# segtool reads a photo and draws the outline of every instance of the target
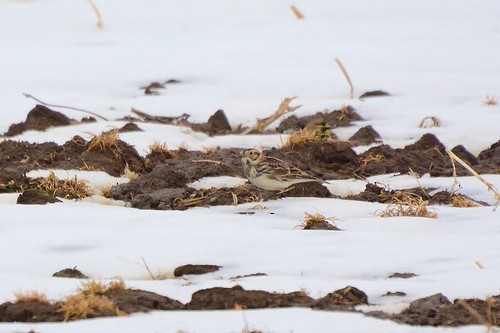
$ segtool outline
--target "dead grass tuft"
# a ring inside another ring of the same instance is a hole
[[[455,194],[451,196],[449,203],[450,206],[454,207],[458,207],[462,208],[467,207],[476,207],[481,206],[466,196],[459,194]]]
[[[105,151],[110,151],[116,156],[121,156],[122,152],[119,143],[119,129],[113,129],[108,131],[102,132],[101,135],[94,135],[89,144],[87,151],[94,151],[98,150]]]
[[[419,124],[418,128],[440,127],[441,127],[441,121],[439,118],[432,116],[426,116],[428,117],[424,117]]]
[[[405,216],[418,217],[433,218],[437,218],[437,215],[433,209],[427,209],[428,201],[424,200],[419,196],[400,192],[396,192],[392,199],[392,203],[388,205],[386,209],[377,213],[381,217],[392,217]]]
[[[126,287],[124,281],[120,279],[105,283],[94,280],[82,282],[81,286],[78,289],[78,293],[73,295],[67,296],[60,304],[61,308],[65,315],[64,319],[65,321],[72,320],[84,319],[93,317],[97,315],[121,315],[124,313],[119,310],[115,303],[105,296],[107,292],[119,290],[124,290]]]
[[[131,180],[135,179],[139,177],[139,174],[131,170],[130,169],[128,164],[126,164],[126,165],[123,172],[122,177],[129,178],[127,179]]]
[[[47,296],[43,293],[36,291],[30,291],[26,292],[20,292],[14,293],[15,298],[15,302],[29,302],[27,303],[34,302],[49,303]]]
[[[119,314],[120,312],[114,302],[104,296],[88,296],[81,294],[77,294],[75,295],[71,295],[65,298],[60,304],[61,308],[64,313],[64,321],[84,319],[91,317],[93,317],[98,314],[109,314],[107,315]]]
[[[53,171],[50,171],[49,176],[42,178],[38,178],[31,181],[30,184],[36,190],[49,195],[62,197],[68,199],[81,199],[92,195],[91,191],[86,181],[82,180],[78,180],[76,176],[72,179],[68,179],[62,180],[55,175]]]
[[[301,224],[300,226],[304,229],[316,229],[315,227],[319,225],[323,226],[326,224],[325,223],[330,225],[335,226],[334,221],[339,219],[333,216],[329,217],[325,217],[325,216],[319,213],[311,214],[307,212],[304,212],[304,216],[301,220]]]
[[[289,147],[293,148],[296,145],[302,143],[319,141],[321,138],[316,131],[314,131],[306,129],[300,129],[295,131],[290,134],[287,140],[284,144],[284,147]]]
[[[360,170],[364,172],[368,164],[372,162],[380,162],[386,160],[385,156],[380,154],[375,154],[377,155],[369,155],[364,158],[359,162],[361,162],[360,166]]]
[[[149,154],[154,155],[164,156],[175,157],[175,153],[171,150],[170,150],[165,142],[161,143],[157,141],[154,141],[149,147]]]
[[[488,95],[487,94],[485,101],[484,100],[483,105],[488,106],[494,106],[498,104],[498,100],[499,98],[495,96],[491,97]]]
[[[220,150],[220,147],[216,146],[214,147],[203,147],[202,150],[203,153],[209,155],[207,154],[211,154],[215,153]]]

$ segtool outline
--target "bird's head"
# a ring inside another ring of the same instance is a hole
[[[241,155],[242,160],[243,164],[249,164],[254,165],[258,163],[263,157],[263,152],[256,149],[247,149],[242,152]]]

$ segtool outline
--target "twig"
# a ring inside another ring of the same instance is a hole
[[[295,6],[294,5],[290,5],[291,9],[295,15],[297,19],[301,20],[305,18],[301,11]]]
[[[94,112],[82,109],[69,106],[58,105],[46,103],[37,98],[30,94],[25,93],[21,93],[27,98],[30,98],[43,105],[50,107],[66,109],[82,112],[89,114],[90,114],[101,119],[105,121],[109,121],[108,119],[95,113]]]
[[[198,160],[192,160],[192,162],[197,163],[202,163],[204,162],[209,163],[222,164],[222,162],[214,160],[202,159]]]
[[[92,0],[87,0],[94,12],[97,18],[97,24],[98,28],[102,30],[104,27],[104,25],[102,17],[97,7],[93,2]]]
[[[347,80],[350,87],[350,93],[349,98],[353,98],[353,94],[354,90],[352,82],[345,68],[341,62],[338,58],[334,58],[336,62],[343,74],[346,79]]]
[[[152,273],[147,263],[142,255],[141,254],[141,259],[144,265],[144,266],[146,269],[152,280],[156,280],[155,276]]]
[[[166,124],[171,124],[178,123],[181,121],[185,121],[191,116],[185,113],[180,116],[171,117],[165,116],[153,116],[133,108],[130,111],[140,117],[143,121],[148,122]]]
[[[452,162],[454,166],[454,160],[458,162],[460,164],[485,185],[490,190],[494,192],[496,201],[495,210],[500,200],[500,194],[498,191],[492,184],[488,182],[483,178],[471,167],[466,163],[450,150],[446,147],[446,151],[450,157],[452,161]],[[456,176],[456,172],[454,167],[454,173]]]
[[[268,117],[263,119],[257,119],[256,123],[251,127],[247,129],[240,134],[247,135],[255,132],[260,133],[272,123],[277,119],[283,115],[295,111],[303,105],[293,106],[288,105],[294,100],[298,97],[286,97],[280,104],[278,108],[275,113]]]
[[[411,169],[413,168],[409,168],[409,169],[411,173],[414,177],[419,186],[429,201],[431,199],[428,194],[425,190],[422,185],[418,179],[417,174]]]

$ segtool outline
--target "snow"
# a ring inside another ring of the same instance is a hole
[[[94,15],[85,1],[57,0],[0,1],[0,64],[2,68],[0,107],[0,133],[5,132],[12,123],[23,121],[36,102],[21,95],[27,92],[46,102],[91,110],[111,120],[57,128],[43,132],[29,131],[12,139],[34,142],[52,141],[61,144],[77,134],[86,138],[126,123],[117,119],[130,115],[131,107],[153,115],[178,116],[187,112],[193,121],[203,122],[218,109],[224,109],[232,125],[252,125],[257,117],[268,117],[285,97],[299,96],[291,105],[304,105],[294,113],[300,116],[351,104],[365,120],[335,131],[339,138],[346,139],[360,127],[371,124],[387,144],[401,148],[427,133],[434,133],[449,149],[461,143],[475,155],[499,139],[500,106],[483,106],[486,96],[500,96],[500,57],[498,12],[500,3],[490,0],[445,0],[438,2],[372,0],[344,1],[311,0],[294,2],[306,17],[300,21],[294,17],[288,1],[170,1],[94,0],[104,19],[104,30],[97,29]],[[77,289],[79,281],[50,277],[57,270],[75,266],[93,279],[124,278],[127,286],[153,291],[187,303],[192,293],[203,288],[241,284],[244,288],[286,292],[304,289],[314,298],[351,284],[366,292],[373,306],[359,308],[364,311],[379,309],[398,312],[414,299],[440,292],[449,298],[484,297],[500,293],[499,217],[492,207],[458,208],[435,206],[438,218],[379,218],[375,213],[387,205],[333,199],[293,198],[256,204],[171,211],[144,211],[111,204],[99,198],[99,190],[128,180],[96,172],[55,170],[57,177],[87,179],[96,195],[93,199],[42,206],[17,206],[15,194],[0,194],[0,302],[14,299],[14,292],[39,290],[56,301]],[[272,332],[477,332],[485,329],[477,326],[454,328],[412,327],[366,317],[359,314],[315,311],[308,309],[269,309],[247,311],[161,312],[67,323],[38,324],[0,323],[0,332],[26,331],[49,332],[240,332],[246,328]],[[144,131],[119,135],[145,157],[152,142],[165,142],[171,150],[185,144],[190,150],[211,147],[269,148],[281,145],[286,135],[211,137],[175,126],[138,124]],[[297,227],[305,212],[337,217],[336,225],[345,231],[304,231]],[[493,193],[473,177],[459,177],[459,192],[493,205]],[[355,86],[355,97],[368,90],[382,89],[392,94],[388,97],[361,100],[349,98],[349,87],[333,59],[341,59]],[[224,266],[218,273],[172,279],[176,266],[198,263]],[[415,177],[386,175],[369,179],[394,188],[418,187]],[[327,187],[340,196],[361,191],[366,183],[352,180],[330,181]],[[170,79],[182,80],[180,84],[170,85],[157,96],[145,96],[139,87]],[[454,179],[423,177],[417,181],[426,186],[450,189]],[[193,186],[216,187],[224,182],[235,187],[244,179],[204,179]],[[417,128],[426,115],[440,118],[442,127]],[[412,272],[419,275],[411,279],[386,279],[393,272]],[[408,294],[402,298],[381,297],[385,292],[399,290]],[[86,115],[80,112],[54,108],[77,120]],[[485,179],[500,189],[499,175],[484,175]],[[169,277],[164,280],[151,280],[143,259],[154,274]],[[235,280],[231,277],[259,272],[267,275]],[[42,176],[50,172],[44,169],[27,175]],[[237,214],[252,211],[253,215]]]

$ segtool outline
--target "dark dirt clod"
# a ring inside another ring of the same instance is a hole
[[[224,110],[217,110],[213,115],[209,117],[208,121],[206,123],[196,124],[192,124],[191,126],[193,130],[203,132],[211,136],[217,135],[221,135],[229,133],[233,130],[232,129],[226,116]]]
[[[354,121],[364,120],[355,110],[352,106],[347,106],[338,110],[322,112],[317,112],[316,114],[307,116],[299,117],[293,115],[283,120],[276,129],[277,132],[282,133],[308,128],[313,130],[318,126],[328,126],[332,128],[349,126]]]
[[[372,183],[368,183],[365,187],[365,190],[355,195],[351,195],[347,196],[348,199],[353,200],[357,200],[371,202],[389,203],[393,202],[393,198],[401,198],[405,196],[420,197],[426,200],[432,200],[432,197],[428,193],[436,189],[433,188],[425,188],[417,187],[406,189],[395,191],[397,190],[390,190]]]
[[[102,170],[114,176],[119,176],[123,174],[127,165],[131,171],[139,173],[144,172],[144,164],[143,160],[132,146],[120,140],[116,141],[118,153],[114,153],[108,149],[103,150],[99,149],[89,150],[90,143],[78,136],[76,136],[61,146],[51,142],[39,144],[6,140],[0,143],[0,169],[4,168],[17,169],[21,172],[27,172],[36,169],[44,168],[73,169],[87,169]]]
[[[120,133],[129,132],[143,131],[136,123],[130,122],[120,128],[119,131]]]
[[[331,223],[325,220],[323,220],[317,222],[305,225],[304,225],[302,229],[305,230],[325,230],[342,231],[342,230]]]
[[[314,300],[311,298],[299,292],[284,294],[279,294],[258,290],[245,290],[240,286],[236,286],[232,288],[223,288],[219,287],[200,290],[194,293],[192,296],[191,302],[186,305],[186,309],[191,310],[206,310],[229,309],[245,309],[268,308],[284,307],[303,306],[310,306]]]
[[[355,145],[368,145],[378,141],[380,141],[381,138],[379,134],[375,131],[371,125],[369,125],[359,129],[359,130],[348,139],[351,142]]]
[[[322,185],[318,182],[313,181],[311,182],[297,183],[284,190],[281,194],[278,194],[279,197],[312,197],[325,198],[332,197],[332,195],[327,188]]]
[[[178,310],[182,309],[184,305],[178,301],[155,293],[141,290],[127,289],[119,289],[117,290],[113,290],[106,292],[105,296],[115,303],[120,310],[128,313],[139,312],[143,312],[155,310]]]
[[[461,159],[467,163],[472,166],[476,165],[480,162],[478,160],[473,154],[466,150],[466,149],[463,145],[459,145],[455,147],[451,150],[451,151]]]
[[[393,291],[389,291],[381,296],[386,297],[391,297],[395,296],[399,297],[406,296],[406,293],[399,291],[391,292]]]
[[[63,313],[60,311],[60,307],[55,304],[51,304],[44,302],[37,301],[29,302],[21,301],[15,303],[7,302],[0,305],[0,322],[59,322],[63,321],[64,317]]]
[[[87,276],[77,269],[75,268],[65,268],[53,274],[52,276],[55,277],[71,278],[86,279],[89,277]]]
[[[498,325],[500,317],[500,308],[498,304],[500,296],[496,296],[492,297],[490,303],[479,299],[475,299],[455,300],[452,304],[447,298],[441,294],[432,295],[412,302],[408,308],[399,314],[393,316],[392,319],[401,322],[412,325],[429,325],[436,326],[441,325],[450,326],[474,324],[483,324]]]
[[[205,274],[218,271],[221,267],[222,266],[212,265],[198,265],[188,264],[175,268],[174,273],[174,277],[178,277],[186,275],[198,275]]]
[[[397,272],[388,276],[388,278],[397,278],[406,279],[418,276],[417,274],[413,273],[406,272],[404,273]]]
[[[390,96],[390,94],[382,90],[377,90],[373,91],[369,91],[362,94],[359,98],[361,99],[371,97],[375,97]]]
[[[313,308],[327,310],[354,310],[354,306],[362,304],[368,304],[368,298],[366,294],[362,291],[355,287],[347,286],[347,287],[340,289],[326,295],[322,298],[314,302]]]
[[[63,126],[70,125],[71,119],[67,117],[63,114],[59,112],[50,109],[42,105],[36,105],[28,114],[26,120],[23,122],[11,125],[6,133],[4,134],[6,137],[13,136],[20,134],[28,130],[35,130],[42,131],[50,127]]]
[[[63,202],[53,196],[46,194],[40,193],[35,190],[26,190],[21,194],[19,195],[16,202],[17,204],[34,205],[44,205],[48,203],[52,203]]]

